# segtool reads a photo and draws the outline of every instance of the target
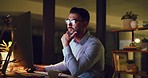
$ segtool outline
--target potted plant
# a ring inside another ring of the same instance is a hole
[[[148,39],[147,38],[143,38],[141,41],[141,46],[140,44],[141,49],[147,49],[148,45]]]
[[[138,72],[139,69],[137,65],[136,65],[134,60],[127,60],[127,66],[126,70],[127,72],[131,72],[135,73]]]
[[[131,11],[127,12],[121,17],[121,20],[123,20],[123,25],[125,29],[133,28],[137,28],[138,25],[137,18],[138,15],[134,13]]]
[[[130,12],[126,12],[126,14],[122,16],[121,20],[126,19],[128,19],[137,20],[137,16],[139,15],[133,13],[131,10]]]

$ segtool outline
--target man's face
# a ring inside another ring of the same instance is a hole
[[[77,31],[77,33],[79,33],[84,32],[82,31],[86,28],[85,24],[86,25],[84,20],[82,20],[78,14],[74,13],[70,13],[68,19],[66,21],[68,31],[72,32]]]

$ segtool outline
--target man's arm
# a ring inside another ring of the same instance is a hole
[[[73,76],[77,76],[90,69],[101,57],[104,51],[104,50],[103,46],[97,43],[93,43],[89,44],[86,48],[84,53],[83,51],[83,55],[82,53],[78,60],[76,60],[76,59],[72,53],[71,48],[70,46],[65,47],[63,50],[65,64]]]
[[[69,70],[65,67],[63,60],[62,62],[60,62],[54,65],[34,65],[37,71],[45,71],[54,70],[65,71]]]
[[[68,70],[64,64],[64,61],[60,62],[56,64],[47,66],[45,66],[45,71],[52,70],[67,71]]]

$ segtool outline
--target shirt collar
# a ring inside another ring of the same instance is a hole
[[[87,32],[82,38],[80,41],[80,44],[83,45],[87,40],[90,35],[90,32],[88,30]],[[77,43],[74,39],[72,40],[76,43]]]

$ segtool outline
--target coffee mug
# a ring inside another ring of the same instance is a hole
[[[58,78],[58,74],[61,72],[57,70],[49,70],[48,73],[49,78]]]

